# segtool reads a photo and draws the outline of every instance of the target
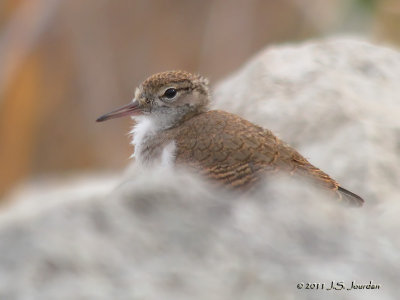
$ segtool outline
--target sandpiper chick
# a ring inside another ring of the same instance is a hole
[[[135,119],[136,125],[132,131],[135,150],[134,155],[136,162],[145,165],[159,164],[172,165],[183,165],[196,171],[210,179],[235,189],[246,190],[254,186],[266,175],[276,173],[289,174],[310,180],[323,188],[333,191],[338,199],[357,205],[362,205],[364,201],[361,197],[343,188],[328,175],[311,164],[293,148],[279,139],[270,131],[254,124],[234,114],[219,110],[209,110],[210,94],[208,86],[208,80],[201,76],[182,71],[170,71],[156,74],[148,78],[136,89],[134,98],[131,103],[115,110],[98,118],[97,122],[128,115]]]

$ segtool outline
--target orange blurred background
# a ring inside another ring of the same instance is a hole
[[[181,69],[204,74],[215,82],[236,69],[255,53],[267,45],[285,42],[295,42],[310,38],[336,34],[356,34],[394,45],[400,45],[400,0],[272,0],[232,1],[214,0],[193,1],[175,0],[166,1],[126,0],[1,0],[0,7],[0,198],[15,185],[29,179],[81,171],[117,170],[128,164],[128,158],[132,150],[127,134],[130,124],[129,118],[115,120],[105,124],[94,123],[98,116],[130,101],[136,86],[151,73],[173,69]]]

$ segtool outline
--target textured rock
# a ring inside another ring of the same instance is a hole
[[[283,178],[267,182],[260,192],[246,198],[215,189],[194,176],[183,171],[131,169],[124,181],[112,189],[114,179],[108,178],[70,189],[50,189],[44,185],[33,193],[16,195],[14,202],[0,213],[0,299],[257,299],[397,299],[400,253],[400,241],[398,237],[398,217],[400,213],[396,185],[399,181],[399,124],[400,66],[400,55],[391,50],[356,41],[334,39],[300,45],[274,48],[261,53],[239,71],[217,87],[215,93],[215,105],[240,114],[275,131],[284,139],[297,147],[317,165],[366,198],[367,204],[361,209],[351,209],[329,202],[317,191]],[[343,281],[348,288],[353,280],[360,284],[380,283],[380,290],[363,290],[337,291],[297,289],[297,283],[325,283],[325,288],[333,281]]]
[[[63,201],[54,206],[48,206],[34,215],[13,214],[13,218],[3,218],[0,224],[0,299],[295,299],[337,299],[339,292],[342,299],[395,299],[397,292],[399,249],[397,222],[400,207],[399,203],[384,203],[379,211],[374,209],[349,209],[327,201],[315,191],[291,184],[290,190],[286,181],[269,182],[261,193],[250,198],[229,199],[233,196],[211,188],[196,178],[185,173],[172,173],[166,170],[139,170],[107,197],[87,197],[78,201]],[[297,290],[296,285],[301,282],[330,284],[331,280],[344,281],[348,287],[353,280],[362,283],[374,282],[381,285],[381,290],[345,291],[327,291]]]
[[[270,129],[296,148],[314,164],[335,178],[344,186],[355,191],[371,201],[384,201],[389,198],[398,199],[398,184],[400,180],[400,95],[400,53],[390,49],[351,39],[330,39],[294,46],[272,47],[260,53],[241,69],[217,86],[214,93],[215,107],[231,111]]]

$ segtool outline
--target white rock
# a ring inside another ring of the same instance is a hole
[[[384,202],[378,210],[370,207],[351,209],[327,201],[316,191],[279,180],[267,183],[260,193],[252,197],[232,199],[232,195],[214,189],[196,178],[185,173],[162,170],[141,170],[119,186],[113,193],[104,197],[87,197],[78,201],[65,201],[32,215],[14,215],[13,219],[0,219],[0,299],[242,299],[336,299],[339,292],[342,299],[395,299],[398,292],[398,262],[400,258],[397,224],[400,207],[398,202]],[[332,281],[342,281],[350,288],[352,280],[367,285],[371,279],[381,290],[344,291],[310,290],[297,290],[297,283],[324,283],[327,289]]]
[[[382,201],[399,198],[398,187],[400,180],[400,52],[353,39],[333,38],[325,40],[309,42],[301,45],[289,45],[269,48],[259,54],[234,74],[219,84],[214,91],[214,107],[234,112],[258,124],[270,129],[290,144],[294,146],[314,164],[335,178],[344,186],[359,193],[371,201]]]

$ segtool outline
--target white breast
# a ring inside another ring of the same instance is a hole
[[[130,157],[134,157],[136,162],[147,165],[148,163],[153,164],[161,165],[167,167],[172,167],[175,159],[176,146],[174,141],[172,141],[166,145],[163,149],[159,151],[159,157],[147,157],[142,153],[146,152],[143,147],[151,145],[152,138],[161,130],[151,118],[141,117],[135,119],[137,123],[132,130],[133,138],[131,143],[134,145],[135,149],[134,154]]]
[[[140,117],[136,117],[135,120],[137,122],[135,126],[133,128],[130,133],[134,136],[133,137],[131,144],[135,146],[135,150],[131,157],[133,158],[133,157],[138,161],[142,160],[141,159],[140,154],[142,150],[143,145],[149,137],[150,137],[156,133],[156,128],[154,123],[151,118]]]

